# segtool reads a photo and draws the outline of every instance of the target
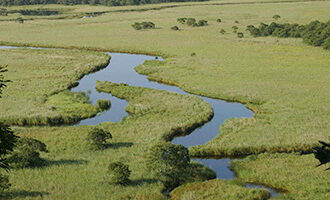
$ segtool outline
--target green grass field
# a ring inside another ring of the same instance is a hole
[[[91,151],[86,148],[86,139],[89,126],[69,127],[49,127],[15,128],[14,130],[19,136],[36,138],[48,145],[49,153],[41,155],[50,162],[48,166],[41,168],[14,170],[10,170],[10,180],[13,186],[9,192],[5,193],[5,197],[35,199],[47,199],[165,199],[161,192],[162,186],[154,175],[146,168],[145,159],[145,153],[151,145],[161,140],[178,127],[187,128],[206,120],[212,115],[212,110],[207,103],[196,97],[167,92],[121,85],[113,86],[104,82],[98,82],[98,90],[110,92],[117,97],[124,98],[130,102],[127,110],[132,114],[119,123],[105,123],[101,125],[104,129],[109,130],[113,136],[112,145],[104,151]],[[132,183],[125,187],[108,185],[106,174],[108,164],[113,161],[120,161],[129,164],[132,173],[131,177]],[[206,167],[200,167],[201,172],[207,171]],[[198,179],[203,179],[203,175]]]
[[[189,149],[192,156],[221,156],[275,152],[309,151],[320,140],[329,141],[330,105],[328,95],[330,91],[330,52],[317,47],[313,47],[303,44],[301,39],[265,37],[254,38],[245,31],[247,25],[273,22],[272,15],[280,14],[279,23],[293,23],[306,24],[314,20],[326,22],[330,17],[330,1],[236,1],[216,1],[189,3],[178,3],[120,7],[47,5],[46,8],[65,9],[66,14],[71,16],[89,12],[106,12],[101,15],[86,19],[73,18],[52,20],[36,17],[21,24],[11,21],[0,21],[0,43],[9,45],[74,48],[107,51],[142,53],[164,56],[165,63],[147,62],[137,68],[138,72],[147,75],[149,79],[179,86],[189,92],[226,100],[242,102],[256,113],[253,118],[229,119],[220,127],[221,134],[207,144]],[[173,134],[173,130],[185,129],[207,120],[211,112],[210,107],[196,98],[168,93],[125,86],[117,86],[111,89],[112,94],[129,100],[128,112],[135,113],[119,123],[107,123],[102,125],[114,134],[114,142],[120,147],[107,149],[103,152],[92,153],[84,149],[84,138],[89,127],[59,128],[14,128],[20,135],[35,137],[45,142],[49,146],[51,153],[43,156],[57,164],[40,169],[28,169],[12,171],[10,177],[14,188],[7,194],[19,198],[40,199],[39,195],[44,194],[43,199],[83,199],[88,190],[88,199],[130,199],[162,199],[161,186],[145,168],[142,155],[148,146],[160,139],[167,138]],[[235,170],[242,180],[260,183],[288,191],[279,199],[328,199],[329,175],[323,168],[313,168],[318,162],[310,156],[302,156],[287,154],[268,154],[233,163]],[[9,69],[18,65],[19,60],[14,55],[24,57],[28,67],[33,69],[32,60],[44,51],[62,57],[73,55],[74,61],[54,59],[47,64],[62,66],[68,76],[53,82],[57,91],[64,90],[81,76],[75,76],[70,66],[85,66],[89,69],[106,62],[107,58],[103,55],[91,52],[66,50],[39,50],[35,57],[31,50],[12,50],[8,53],[0,50],[1,64],[9,64]],[[25,94],[32,106],[27,110],[17,109],[1,111],[2,119],[9,119],[9,116],[54,115],[49,102],[40,102],[39,95],[43,101],[45,93],[49,97],[49,87],[27,96],[28,90],[20,88],[13,81],[4,91],[0,110],[6,101],[6,96],[16,96],[18,105],[23,100],[18,94]],[[173,194],[182,199],[208,199],[204,195],[210,195],[210,199],[220,197],[219,188],[228,191],[228,195],[259,195],[259,191],[252,194],[241,186],[219,180],[202,182],[180,187]],[[126,161],[132,168],[133,186],[112,188],[104,183],[105,168],[111,159]],[[204,19],[210,23],[208,27],[189,27],[178,23],[176,19],[182,17],[194,17],[198,20]],[[156,29],[152,30],[135,31],[130,24],[149,20],[156,24]],[[244,38],[239,38],[231,31],[234,25],[240,27],[238,31],[244,33]],[[23,78],[9,72],[4,75],[11,80],[22,80]],[[62,96],[53,96],[48,100],[62,104]],[[181,31],[173,31],[169,28],[178,25]],[[204,192],[197,189],[199,184],[205,188]],[[224,35],[219,33],[222,28],[228,32]],[[132,11],[132,9],[145,9],[146,11]],[[107,83],[99,83],[100,90],[103,84],[108,87]],[[36,8],[36,6],[24,6],[23,8]],[[215,21],[221,17],[221,24]],[[162,100],[160,104],[152,100]],[[6,20],[13,16],[0,18]],[[54,72],[51,76],[63,72]],[[81,60],[78,54],[84,55]],[[88,174],[92,170],[96,174]]]
[[[106,66],[109,60],[108,56],[102,53],[98,53],[85,51],[53,49],[44,50],[26,49],[8,49],[4,50],[0,50],[1,66],[7,66],[8,72],[5,73],[5,78],[11,81],[7,84],[8,88],[4,93],[0,101],[0,120],[5,123],[18,125],[59,124],[76,122],[77,120],[97,115],[98,108],[90,104],[85,96],[72,93],[68,91],[64,92],[63,91],[77,84],[79,79],[86,74]]]

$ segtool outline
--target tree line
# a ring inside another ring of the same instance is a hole
[[[282,37],[287,38],[287,37],[298,38],[302,38],[304,43],[314,46],[320,46],[325,49],[330,50],[330,21],[326,22],[327,23],[317,21],[313,21],[306,25],[292,24],[287,23],[283,24],[279,24],[274,22],[269,25],[265,24],[266,23],[261,23],[258,28],[253,25],[248,25],[247,30],[255,37],[266,36],[270,36],[270,35],[278,37]]]
[[[14,5],[18,6],[23,5],[27,5],[48,4],[58,4],[71,5],[86,4],[95,5],[116,6],[132,5],[151,4],[159,3],[174,2],[179,2],[200,1],[206,1],[204,0],[0,0],[0,5],[5,6],[10,6]]]

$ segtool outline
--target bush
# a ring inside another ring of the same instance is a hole
[[[130,182],[129,176],[131,175],[131,171],[129,170],[129,166],[120,162],[111,162],[108,168],[108,173],[110,176],[109,180],[110,184],[119,185],[128,185]]]
[[[110,104],[111,106],[110,100],[106,99],[107,100],[97,100],[96,105],[97,109],[101,111],[108,110],[110,108]]]
[[[187,20],[187,18],[178,18],[177,21],[178,22],[182,24],[185,24]]]
[[[240,22],[236,20],[237,21],[233,22],[238,24]]]
[[[189,153],[188,149],[180,145],[175,145],[170,142],[161,142],[163,143],[156,144],[151,147],[148,152],[146,160],[148,168],[154,171],[164,185],[167,189],[171,189],[176,187],[184,183],[187,178],[188,178],[191,171],[190,168],[190,160]]]
[[[197,26],[207,26],[208,24],[206,20],[199,20],[199,23],[198,21]]]
[[[40,152],[48,152],[47,147],[45,144],[38,140],[30,138],[19,138],[17,142],[13,152],[9,156],[6,162],[10,166],[15,168],[34,167],[38,167],[42,166],[46,164],[46,161],[40,157]]]
[[[153,29],[155,28],[155,24],[152,22],[144,22],[138,23],[140,22],[135,22],[132,26],[133,28],[137,30],[146,29]]]
[[[179,30],[179,27],[175,26],[171,27],[171,30],[175,30],[175,31]]]
[[[197,26],[196,21],[196,19],[194,18],[188,18],[186,22],[187,25],[190,26]]]
[[[20,23],[24,23],[24,19],[22,17],[18,17],[16,20],[16,22]]]
[[[226,35],[226,32],[223,28],[222,30],[221,28],[220,33],[224,35],[225,33]]]
[[[1,173],[0,174],[0,195],[4,190],[9,189],[9,187],[12,185],[9,183],[9,179],[8,176]]]
[[[277,21],[280,17],[281,19],[280,15],[273,15],[275,16],[271,17]]]
[[[112,137],[111,133],[102,129],[98,128],[94,127],[96,128],[91,129],[88,133],[87,138],[87,143],[89,147],[90,150],[100,150],[105,149],[107,142],[108,139],[112,139]]]
[[[219,23],[222,22],[220,18],[219,17],[216,21]]]
[[[233,32],[236,33],[238,29],[238,27],[236,26],[232,26]]]
[[[237,35],[238,38],[243,38],[244,36],[245,35],[241,32],[238,32]]]

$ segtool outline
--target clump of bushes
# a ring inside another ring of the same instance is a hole
[[[195,18],[178,18],[177,21],[182,24],[187,24],[189,26],[195,27],[206,26],[208,25],[207,21],[202,19],[203,20],[199,20],[198,23]]]
[[[270,36],[270,35],[278,37],[283,37],[302,38],[304,43],[314,46],[320,46],[325,49],[330,50],[330,21],[325,23],[317,21],[313,21],[306,25],[292,24],[285,23],[287,24],[279,24],[274,22],[269,25],[264,23],[261,23],[258,28],[253,25],[246,26],[248,31],[249,31],[251,35],[255,37],[266,36]]]
[[[96,128],[92,128],[88,133],[87,138],[87,144],[90,150],[102,150],[106,148],[108,139],[112,139],[112,136],[110,132],[97,127],[94,127]]]
[[[155,28],[155,24],[152,22],[144,22],[138,23],[140,22],[135,22],[132,26],[133,28],[137,30],[146,29],[153,29]]]
[[[9,156],[6,161],[6,163],[10,166],[14,168],[36,167],[40,167],[45,165],[46,161],[42,158],[40,156],[40,152],[48,152],[46,144],[38,140],[31,138],[19,138],[16,143],[15,146],[14,150]]]
[[[171,27],[171,30],[175,30],[175,31],[179,30],[179,27],[178,26],[175,26]]]
[[[124,164],[121,162],[112,162],[111,164],[110,162],[108,169],[108,173],[110,177],[109,180],[110,184],[119,185],[127,185],[131,182],[129,178],[131,174],[131,172],[128,165]]]
[[[109,109],[111,105],[110,100],[106,99],[104,100],[97,100],[96,105],[97,109],[101,111],[107,110]]]

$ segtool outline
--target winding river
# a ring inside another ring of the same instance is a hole
[[[194,95],[186,92],[175,86],[171,86],[154,82],[148,80],[146,76],[138,74],[134,69],[136,66],[140,65],[145,61],[155,59],[155,57],[151,56],[120,53],[112,53],[106,52],[112,56],[109,65],[105,68],[97,72],[85,76],[79,81],[79,85],[76,87],[70,90],[74,92],[83,91],[89,94],[91,103],[95,105],[96,101],[99,99],[109,99],[111,102],[111,109],[101,113],[94,117],[80,121],[77,125],[96,125],[106,121],[116,122],[120,122],[124,116],[128,116],[128,113],[124,110],[128,103],[126,100],[119,99],[107,93],[100,93],[95,89],[96,85],[96,80],[113,82],[118,83],[125,83],[133,86],[137,86],[169,91],[187,95]],[[207,142],[211,140],[219,134],[219,126],[226,120],[230,118],[253,117],[254,113],[250,110],[240,103],[233,103],[201,96],[195,95],[200,98],[209,103],[213,109],[214,115],[211,121],[198,128],[188,135],[181,137],[176,137],[171,141],[175,144],[181,144],[188,148],[192,146],[205,144]],[[194,161],[202,163],[216,172],[217,178],[228,180],[236,178],[235,173],[230,170],[230,159],[193,159]],[[247,183],[245,187],[252,188],[265,188],[270,192],[272,197],[280,194],[271,189],[263,186]],[[9,48],[18,48],[16,47],[0,46],[0,49]],[[159,60],[163,60],[162,58],[158,58]]]

